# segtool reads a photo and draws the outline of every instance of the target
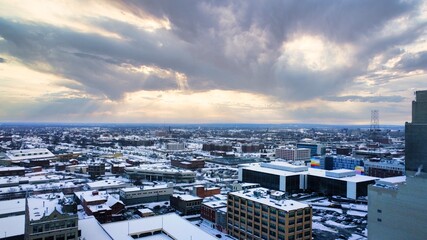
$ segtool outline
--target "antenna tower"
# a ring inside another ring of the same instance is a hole
[[[375,141],[377,138],[378,132],[380,131],[379,126],[379,110],[371,110],[371,121],[370,130],[371,138]]]

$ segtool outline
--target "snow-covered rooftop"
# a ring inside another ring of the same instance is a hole
[[[266,205],[282,210],[287,211],[291,211],[300,209],[310,207],[310,205],[292,200],[275,200],[271,198],[267,192],[271,190],[264,188],[254,188],[252,189],[235,192],[231,192],[228,194],[236,196]]]
[[[143,218],[134,220],[103,224],[102,227],[114,240],[131,240],[133,235],[138,235],[142,233],[161,230],[176,239],[188,239],[213,240],[218,238],[210,235],[191,223],[175,214],[167,214],[163,215]],[[102,239],[97,237],[96,239]]]

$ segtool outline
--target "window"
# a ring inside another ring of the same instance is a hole
[[[379,222],[382,222],[382,219],[381,218],[377,218],[378,223]]]
[[[377,209],[378,214],[379,213],[382,213],[382,210],[381,209]]]

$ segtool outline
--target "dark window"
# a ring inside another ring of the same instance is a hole
[[[377,218],[378,223],[379,222],[382,222],[382,219],[381,218]]]

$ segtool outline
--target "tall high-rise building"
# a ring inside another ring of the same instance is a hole
[[[416,91],[416,99],[412,104],[412,123],[405,123],[405,162],[406,176],[393,178],[380,180],[375,185],[369,186],[368,199],[369,208],[368,213],[368,235],[369,239],[387,240],[392,239],[425,239],[427,235],[427,214],[425,214],[425,204],[427,201],[427,91]]]

